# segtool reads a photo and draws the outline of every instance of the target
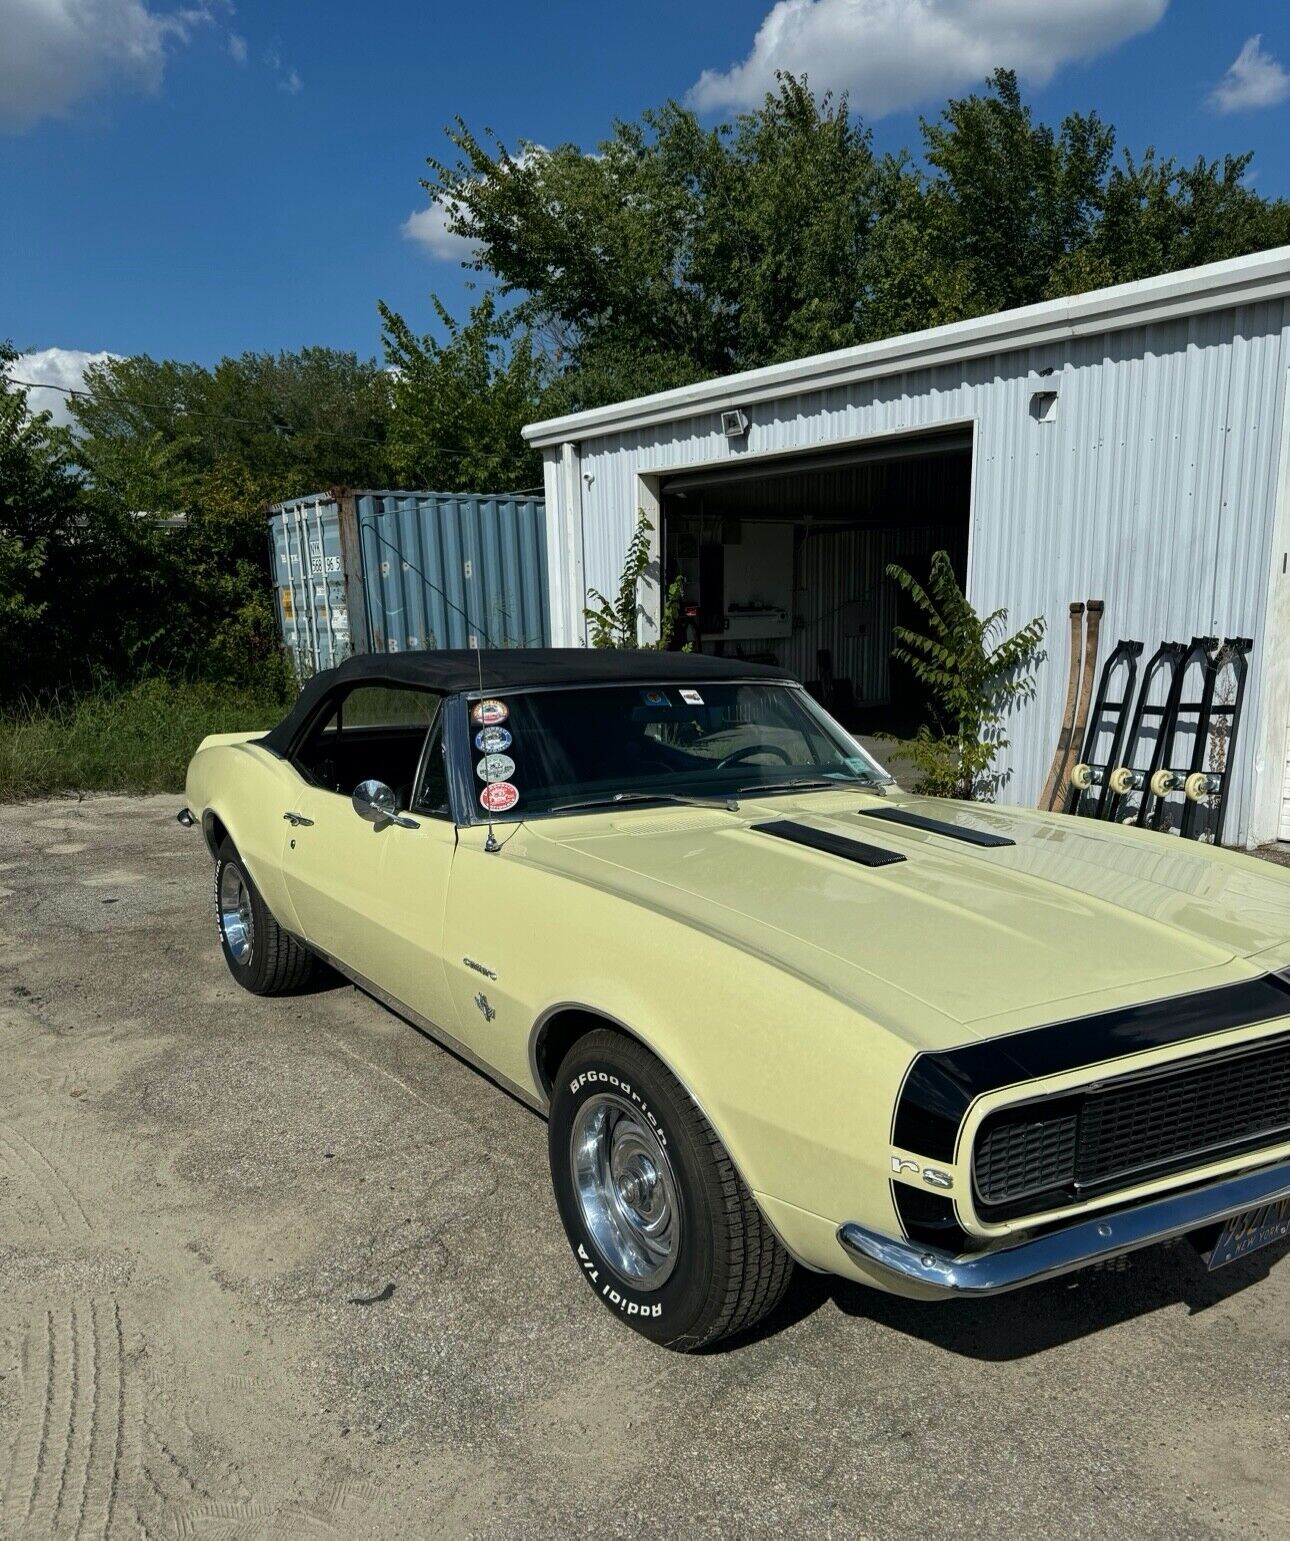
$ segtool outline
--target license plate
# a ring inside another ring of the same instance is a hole
[[[1210,1256],[1208,1266],[1211,1271],[1290,1236],[1290,1197],[1241,1212],[1228,1219]]]

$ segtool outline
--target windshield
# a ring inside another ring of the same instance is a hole
[[[882,785],[891,779],[799,686],[775,683],[699,683],[694,685],[582,687],[499,694],[470,702],[471,747],[478,816],[513,817],[570,810],[568,806],[696,799],[724,801],[763,789]]]

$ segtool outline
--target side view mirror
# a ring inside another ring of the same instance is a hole
[[[411,828],[418,827],[415,821],[399,815],[397,799],[394,792],[387,784],[375,779],[370,779],[357,784],[350,799],[355,812],[379,830],[391,824]]]

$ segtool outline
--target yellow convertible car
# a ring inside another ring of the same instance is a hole
[[[1015,1288],[1173,1238],[1189,1237],[1215,1267],[1290,1234],[1290,872],[1153,832],[1021,810],[910,797],[784,672],[741,662],[680,654],[517,650],[357,657],[313,679],[277,728],[205,739],[190,765],[182,823],[199,824],[214,860],[214,906],[224,955],[237,982],[261,995],[294,990],[322,959],[547,1116],[554,1197],[585,1284],[629,1326],[672,1348],[695,1349],[750,1327],[782,1298],[794,1262],[915,1298],[970,1296]]]

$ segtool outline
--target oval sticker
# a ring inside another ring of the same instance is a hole
[[[512,745],[512,736],[506,728],[498,726],[483,728],[474,735],[475,749],[487,754],[502,753]]]
[[[508,708],[503,701],[493,698],[488,698],[476,703],[471,712],[471,719],[477,724],[492,726],[505,722],[509,714]]]
[[[487,811],[495,813],[508,811],[516,806],[520,796],[517,789],[511,782],[494,782],[485,786],[480,792],[480,803]]]
[[[491,783],[508,781],[514,774],[516,767],[514,760],[506,754],[487,754],[477,763],[476,770],[480,780]]]

